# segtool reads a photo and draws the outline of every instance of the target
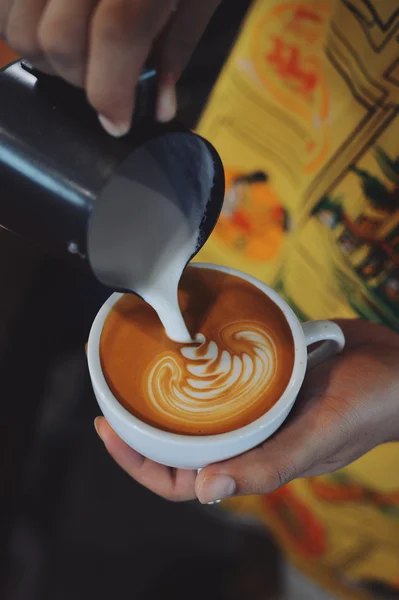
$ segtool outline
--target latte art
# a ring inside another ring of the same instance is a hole
[[[260,324],[249,322],[228,324],[220,330],[218,337],[221,341],[207,340],[202,334],[196,335],[196,343],[183,346],[180,351],[180,356],[176,354],[162,355],[150,368],[147,383],[147,391],[154,411],[162,414],[163,418],[172,420],[177,424],[196,423],[198,427],[211,423],[222,426],[231,420],[231,416],[246,412],[260,402],[273,382],[278,368],[278,358],[275,341]]]
[[[179,304],[184,322],[190,335],[200,332],[191,343],[178,343],[169,339],[156,312],[141,299],[132,295],[124,295],[116,304],[108,316],[102,333],[100,351],[102,368],[109,388],[124,408],[142,422],[167,432],[195,436],[219,434],[241,428],[256,420],[272,408],[287,388],[292,373],[295,352],[290,328],[284,315],[276,304],[261,290],[243,279],[211,269],[188,267],[183,274],[179,289]]]

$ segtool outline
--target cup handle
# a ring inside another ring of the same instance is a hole
[[[322,363],[330,359],[341,351],[345,345],[345,338],[342,329],[336,323],[329,321],[310,321],[302,324],[303,330],[305,337],[307,347],[318,342],[322,342],[317,348],[308,352],[307,370],[312,369],[318,366]]]

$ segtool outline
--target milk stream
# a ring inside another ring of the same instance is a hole
[[[155,275],[152,281],[148,282],[140,288],[136,290],[142,297],[157,313],[168,337],[172,340],[181,343],[188,343],[193,341],[191,336],[187,328],[179,306],[178,297],[178,287],[182,273],[190,257],[194,254],[198,241],[198,232],[190,236],[188,231],[185,231],[184,223],[182,223],[177,233],[172,248],[169,249],[170,255],[163,260],[159,270]]]
[[[178,286],[184,269],[190,259],[197,251],[201,241],[200,225],[205,215],[214,182],[215,168],[212,157],[202,140],[198,138],[191,138],[182,146],[179,141],[168,143],[163,150],[162,156],[169,176],[173,179],[173,185],[165,188],[173,197],[173,202],[166,196],[162,205],[165,211],[163,220],[167,220],[168,231],[172,229],[172,235],[165,240],[161,251],[157,250],[158,254],[150,257],[151,271],[144,274],[135,284],[134,289],[157,313],[169,338],[176,342],[187,343],[192,341],[191,336],[185,324],[178,302]],[[157,226],[162,228],[163,223],[161,218]],[[158,232],[153,230],[151,234],[156,236]],[[156,167],[154,163],[154,174]]]

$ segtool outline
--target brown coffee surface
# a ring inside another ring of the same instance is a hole
[[[204,435],[221,433],[237,429],[254,421],[270,409],[282,395],[291,377],[294,361],[294,345],[290,328],[281,310],[255,286],[235,276],[208,269],[188,267],[183,275],[179,290],[179,303],[189,331],[196,340],[194,344],[180,344],[173,342],[167,337],[155,311],[141,299],[133,295],[126,294],[115,304],[104,325],[100,346],[100,354],[103,371],[109,387],[120,403],[130,412],[141,420],[162,430],[189,435]]]

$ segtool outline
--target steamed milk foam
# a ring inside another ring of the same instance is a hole
[[[183,427],[189,413],[191,423],[198,423],[200,429],[206,422],[209,426],[216,422],[220,425],[229,423],[233,413],[236,419],[242,413],[246,413],[259,402],[259,398],[265,393],[274,380],[277,363],[277,349],[272,337],[252,322],[238,322],[221,328],[220,333],[229,349],[224,349],[213,340],[208,341],[202,333],[196,336],[197,345],[183,346],[180,350],[180,357],[166,355],[155,361],[149,373],[147,391],[154,409],[167,420],[171,414]],[[240,354],[233,354],[238,341],[249,348]]]
[[[142,420],[166,431],[194,435],[215,434],[237,429],[261,416],[279,399],[289,382],[294,362],[294,349],[291,331],[282,312],[263,292],[242,279],[213,270],[189,267],[182,276],[176,305],[181,321],[173,315],[169,323],[170,314],[167,304],[157,308],[173,335],[182,322],[189,335],[178,344],[168,337],[155,311],[141,299],[127,294],[117,303],[106,321],[101,339],[100,352],[104,374],[111,390],[125,408]]]
[[[189,258],[194,254],[198,241],[198,233],[192,234],[183,219],[176,219],[176,234],[170,248],[166,249],[162,262],[156,270],[151,281],[147,282],[136,289],[137,293],[156,311],[168,337],[177,342],[187,343],[193,341],[187,328],[178,304],[178,287],[182,272]]]

